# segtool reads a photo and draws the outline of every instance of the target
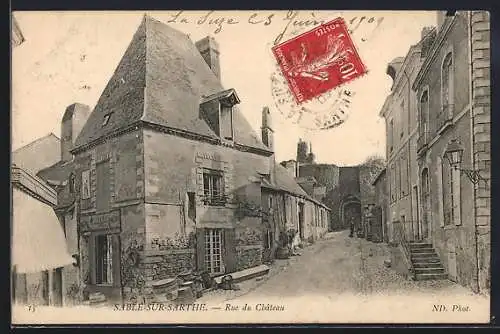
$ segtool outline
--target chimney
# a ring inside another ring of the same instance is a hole
[[[262,142],[272,151],[274,151],[274,142],[272,125],[272,121],[271,117],[270,110],[267,106],[265,106],[262,111]]]
[[[219,50],[219,46],[215,39],[209,36],[208,36],[196,42],[195,45],[198,50],[208,65],[217,77],[220,79],[220,69]]]
[[[68,161],[72,160],[72,155],[70,151],[72,150],[77,137],[85,124],[90,113],[90,107],[86,105],[78,103],[74,103],[66,108],[65,112],[62,119],[61,128],[61,161]]]

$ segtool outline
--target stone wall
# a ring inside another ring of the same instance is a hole
[[[479,291],[489,293],[491,280],[490,271],[490,256],[491,250],[490,246],[491,228],[491,195],[490,191],[491,175],[491,136],[490,132],[491,94],[490,69],[491,65],[490,54],[490,20],[489,13],[485,11],[474,11],[471,18],[472,24],[472,63],[473,101],[472,106],[473,110],[474,152],[474,167],[487,182],[481,181],[475,185],[475,204],[476,218],[475,222],[477,230],[479,279]]]
[[[248,246],[236,246],[237,258],[237,270],[242,270],[254,267],[262,264],[262,245],[252,245]]]

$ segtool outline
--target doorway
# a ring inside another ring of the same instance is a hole
[[[222,256],[222,249],[223,247],[222,242],[222,238],[223,234],[222,229],[205,229],[205,264],[208,271],[212,274],[220,274],[225,272]]]
[[[52,271],[51,298],[51,302],[49,303],[53,306],[62,306],[63,304],[62,283],[62,268],[57,268]]]
[[[345,202],[342,206],[342,217],[343,227],[345,228],[349,228],[351,219],[354,218],[355,226],[356,230],[360,228],[361,226],[362,216],[361,203],[357,200],[352,200],[348,202]]]
[[[302,241],[303,240],[305,239],[304,222],[304,203],[298,203],[298,209],[299,227],[299,235]]]
[[[419,223],[419,203],[418,190],[418,186],[414,184],[413,188],[412,201],[413,214],[412,221],[412,230],[414,231],[414,235],[413,236],[416,240],[420,240],[420,234],[419,230],[420,230],[418,225]]]
[[[429,173],[426,167],[422,172],[421,182],[422,182],[421,188],[422,192],[422,218],[419,222],[419,240],[423,241],[427,241],[429,238],[429,228],[431,216],[430,190],[429,177]]]

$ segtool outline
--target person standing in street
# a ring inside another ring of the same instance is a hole
[[[350,220],[350,232],[349,237],[353,237],[354,236],[355,228],[355,221],[354,217],[351,217]]]

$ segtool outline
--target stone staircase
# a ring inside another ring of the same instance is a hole
[[[448,276],[436,252],[433,247],[431,243],[417,243],[413,242],[409,243],[411,260],[414,270],[414,276],[415,280],[438,280],[447,279]]]

